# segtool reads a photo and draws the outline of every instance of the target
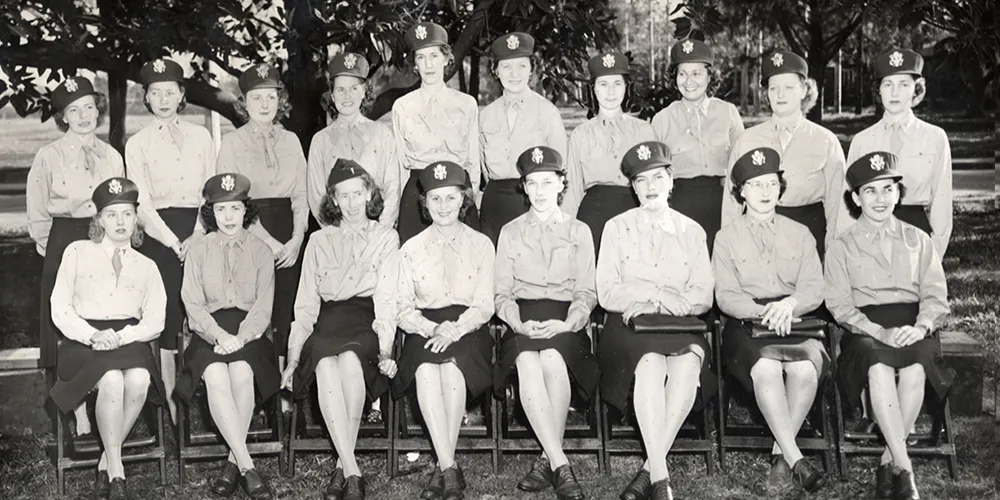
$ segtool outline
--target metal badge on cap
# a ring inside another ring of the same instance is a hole
[[[610,68],[614,67],[616,62],[615,60],[615,56],[612,54],[607,54],[602,58],[602,62],[605,67]]]
[[[690,40],[686,40],[682,45],[682,51],[687,54],[690,54],[694,49],[694,44]]]
[[[74,79],[70,78],[71,79],[66,80],[65,87],[68,92],[76,92],[78,89],[78,85]]]
[[[752,161],[754,165],[759,166],[766,164],[766,158],[763,152],[757,149],[752,155]]]
[[[881,155],[874,155],[870,160],[870,164],[872,169],[876,171],[882,171],[885,167],[885,161]]]
[[[510,35],[507,39],[506,43],[508,49],[513,50],[517,49],[519,47],[520,43],[519,39],[514,35]]]
[[[232,191],[235,187],[235,179],[232,175],[228,175],[223,177],[221,182],[221,186],[224,190],[228,191]]]
[[[434,178],[440,180],[444,180],[447,176],[447,170],[446,166],[442,164],[437,164],[434,169]]]
[[[772,63],[776,66],[781,66],[783,63],[783,58],[782,54],[778,53],[775,53],[772,57],[771,59]]]
[[[640,160],[644,161],[648,160],[651,156],[651,152],[649,148],[645,145],[641,145],[637,150],[637,156]]]
[[[425,27],[421,25],[417,27],[415,31],[415,35],[417,39],[422,40],[426,39],[427,35],[427,31]]]
[[[262,64],[257,67],[256,72],[259,77],[263,79],[267,77],[269,70],[267,66]]]
[[[889,60],[889,64],[893,67],[899,67],[903,64],[904,60],[903,54],[898,51],[894,51],[890,56]]]
[[[112,194],[120,194],[122,191],[122,185],[120,181],[114,178],[109,184],[109,192]]]
[[[348,69],[353,69],[357,62],[357,57],[353,54],[347,54],[344,58],[344,67]]]
[[[153,70],[157,73],[162,73],[166,70],[166,66],[163,60],[158,60],[154,62],[153,66]]]
[[[544,158],[544,154],[543,153],[540,149],[536,147],[532,152],[532,161],[537,164],[542,162]]]

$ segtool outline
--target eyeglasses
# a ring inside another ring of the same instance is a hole
[[[780,182],[776,180],[766,182],[758,181],[749,181],[745,183],[745,186],[759,191],[764,190],[768,190],[775,189],[780,187]]]

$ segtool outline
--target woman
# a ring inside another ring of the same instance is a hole
[[[204,187],[205,203],[200,210],[201,219],[208,234],[189,249],[189,257],[184,264],[184,280],[181,293],[188,317],[188,324],[195,335],[184,351],[184,369],[177,382],[176,395],[189,405],[196,389],[204,379],[211,416],[230,451],[228,459],[218,476],[211,481],[210,488],[215,495],[230,497],[240,485],[252,500],[271,499],[274,492],[255,468],[246,446],[246,439],[255,404],[266,400],[279,391],[280,378],[272,342],[266,335],[270,323],[274,297],[274,257],[267,245],[247,231],[257,218],[257,208],[250,201],[251,182],[242,174],[221,174],[209,178]]]
[[[283,128],[278,122],[291,108],[276,68],[261,64],[244,71],[238,81],[243,95],[238,102],[237,109],[249,122],[223,138],[216,165],[219,173],[239,173],[250,179],[252,188],[250,195],[258,209],[258,220],[249,227],[250,232],[265,242],[271,250],[275,264],[275,289],[271,323],[276,351],[280,353],[279,366],[283,364],[301,266],[299,257],[307,226],[308,208],[306,185],[306,160],[297,136]]]
[[[626,151],[638,142],[655,140],[655,133],[649,123],[624,113],[632,91],[629,74],[629,62],[626,56],[614,50],[592,57],[588,64],[592,84],[590,119],[573,130],[570,136],[567,169],[568,188],[562,208],[570,217],[576,217],[590,228],[594,241],[594,246],[599,256],[602,234],[606,221],[639,205],[629,187],[629,180],[618,170]]]
[[[637,144],[629,149],[622,160],[621,173],[631,181],[641,206],[608,220],[596,269],[598,300],[608,314],[597,355],[601,374],[601,393],[607,403],[623,411],[634,379],[633,406],[648,459],[620,496],[623,500],[672,499],[666,457],[683,422],[697,401],[705,404],[716,390],[716,383],[709,366],[709,346],[704,334],[636,333],[632,325],[636,317],[655,313],[692,318],[705,313],[712,307],[714,282],[703,229],[694,221],[670,208],[668,201],[673,184],[670,171],[669,152],[664,144],[650,141]]]
[[[535,63],[534,53],[535,38],[525,33],[513,32],[496,39],[491,46],[493,57],[492,69],[503,88],[503,95],[482,110],[479,139],[487,181],[480,218],[481,229],[496,245],[502,227],[527,211],[528,205],[518,188],[522,180],[516,165],[519,152],[538,144],[553,148],[561,155],[566,155],[567,141],[565,128],[560,114],[555,105],[529,87]]]
[[[478,106],[475,98],[447,87],[444,76],[449,67],[455,63],[447,33],[442,26],[429,22],[421,22],[410,29],[404,39],[414,61],[415,71],[420,76],[420,88],[396,100],[392,110],[393,133],[395,138],[397,155],[403,171],[409,171],[409,177],[401,193],[398,229],[400,240],[404,243],[428,226],[431,221],[422,218],[423,209],[419,205],[418,179],[424,166],[439,160],[455,162],[464,169],[473,194],[474,204],[463,212],[462,223],[476,230],[480,227],[477,211],[481,173],[479,143],[476,133],[478,129]]]
[[[136,207],[139,193],[135,184],[122,177],[113,177],[99,184],[92,194],[92,206],[98,211],[90,220],[87,240],[73,242],[66,248],[51,295],[52,319],[65,337],[58,348],[57,380],[49,393],[59,410],[65,413],[78,406],[83,407],[85,398],[90,391],[97,389],[96,414],[97,427],[104,450],[98,462],[94,497],[100,499],[123,500],[127,497],[122,447],[147,399],[154,404],[162,404],[166,396],[149,341],[155,340],[163,329],[166,298],[162,282],[154,263],[131,248],[142,243],[142,232],[137,228]]]
[[[308,165],[308,198],[310,210],[320,226],[326,227],[327,223],[321,219],[322,203],[327,193],[327,180],[338,159],[352,160],[365,167],[381,192],[384,206],[378,221],[389,228],[394,228],[399,212],[400,180],[400,169],[391,127],[383,123],[373,121],[364,115],[373,101],[372,85],[369,81],[370,66],[367,60],[358,53],[345,52],[334,56],[330,62],[327,70],[329,92],[324,94],[323,105],[333,122],[314,135],[310,147]]]
[[[907,188],[907,204],[899,205],[894,213],[896,217],[928,233],[939,256],[945,255],[952,231],[953,201],[951,152],[948,137],[942,129],[915,117],[912,108],[918,105],[926,95],[926,81],[922,76],[924,61],[920,54],[908,49],[894,49],[876,58],[875,71],[879,83],[877,91],[884,113],[881,121],[853,136],[847,162],[852,163],[862,155],[875,151],[893,152],[906,167],[903,182]]]
[[[44,259],[41,283],[40,318],[40,352],[39,367],[48,369],[54,367],[57,359],[57,345],[60,333],[53,321],[50,306],[50,298],[64,251],[72,242],[87,239],[89,225],[97,210],[91,198],[96,186],[106,179],[124,175],[124,162],[118,151],[96,137],[96,128],[102,123],[107,111],[107,96],[95,91],[91,81],[86,78],[73,76],[66,79],[52,92],[50,99],[54,112],[53,117],[57,126],[64,134],[61,138],[39,149],[29,171],[26,186],[26,206],[29,234],[36,244],[36,250]],[[85,408],[81,406],[75,413],[77,435],[90,434],[91,426]]]
[[[790,336],[793,321],[816,310],[822,303],[824,285],[821,265],[812,235],[804,226],[776,213],[776,206],[785,186],[779,153],[771,148],[759,148],[745,154],[737,160],[732,172],[733,195],[745,210],[745,214],[720,230],[712,262],[716,285],[715,292],[720,309],[726,316],[722,337],[722,359],[728,371],[755,397],[775,440],[766,487],[769,495],[776,496],[792,481],[811,493],[825,484],[824,476],[804,458],[796,443],[796,436],[813,404],[821,378],[828,373],[829,357],[820,340]],[[766,327],[777,332],[778,338],[753,338],[747,320],[761,319]]]
[[[282,387],[293,390],[297,399],[306,398],[315,379],[320,407],[338,457],[331,479],[322,492],[325,499],[361,500],[365,495],[365,481],[353,454],[365,401],[377,399],[389,389],[385,376],[394,376],[396,368],[392,350],[396,327],[395,291],[398,279],[398,237],[394,230],[377,222],[383,205],[380,189],[367,171],[351,160],[338,159],[329,177],[321,213],[327,226],[311,236],[303,261],[304,268],[295,305],[295,319],[289,344],[288,365],[282,377]]]
[[[421,209],[433,224],[401,247],[398,292],[398,325],[407,335],[398,364],[398,372],[393,381],[393,395],[399,399],[416,380],[416,391],[421,413],[426,424],[438,462],[421,496],[425,499],[462,500],[466,486],[463,472],[455,460],[455,450],[468,396],[475,399],[488,391],[492,383],[492,359],[494,342],[487,323],[494,314],[493,296],[494,249],[488,238],[460,221],[475,204],[465,169],[452,161],[431,163],[420,175]]]
[[[846,331],[841,340],[841,353],[838,363],[838,383],[852,409],[861,405],[861,392],[867,385],[873,414],[887,445],[876,473],[876,493],[879,498],[919,499],[906,442],[924,402],[925,383],[929,383],[939,401],[945,401],[955,373],[944,367],[940,354],[940,341],[935,331],[949,311],[946,280],[940,257],[927,234],[895,217],[892,212],[901,200],[901,175],[896,170],[897,158],[889,152],[877,151],[862,156],[850,165],[847,174],[852,208],[859,212],[857,222],[833,242],[826,261],[825,278],[825,302],[832,316]]]
[[[766,95],[772,114],[770,119],[745,131],[738,139],[731,152],[729,164],[731,168],[737,158],[754,149],[766,147],[776,150],[781,155],[787,188],[779,202],[777,213],[807,226],[816,240],[817,249],[821,259],[827,246],[849,223],[849,217],[843,203],[845,157],[836,134],[806,119],[804,115],[816,104],[818,94],[815,81],[808,77],[808,65],[802,57],[787,51],[779,51],[764,59],[762,84],[767,89]],[[726,190],[729,194],[723,197],[723,226],[741,217],[740,208],[733,196],[731,180],[727,178]]]
[[[552,484],[560,500],[581,500],[584,494],[562,449],[562,441],[573,388],[584,401],[591,398],[599,379],[590,339],[585,329],[597,300],[594,282],[595,259],[592,238],[586,225],[566,215],[558,206],[565,191],[566,179],[560,152],[545,146],[526,149],[517,159],[523,187],[531,205],[530,210],[504,226],[500,234],[495,267],[494,300],[498,317],[510,327],[502,339],[498,363],[494,372],[494,384],[497,397],[505,397],[508,378],[516,367],[521,404],[548,460],[538,460],[517,487],[525,491],[540,491]]]
[[[714,97],[721,84],[721,75],[714,63],[715,58],[711,47],[701,41],[688,39],[674,44],[670,53],[670,64],[666,80],[667,87],[679,93],[681,97],[656,114],[651,123],[658,141],[665,143],[671,153],[671,168],[675,186],[671,202],[672,208],[698,222],[706,232],[708,248],[711,256],[716,235],[720,228],[724,178],[728,165],[731,147],[745,130],[738,111],[734,105]]]
[[[154,116],[147,125],[130,138],[126,144],[125,156],[128,167],[127,176],[139,186],[140,196],[139,220],[148,236],[140,250],[157,264],[167,293],[167,312],[165,328],[161,340],[161,372],[168,394],[172,393],[176,378],[176,339],[183,326],[184,310],[180,296],[183,273],[182,263],[189,249],[204,234],[197,217],[203,183],[215,173],[216,152],[212,138],[207,129],[181,119],[178,114],[186,105],[183,70],[174,60],[158,59],[144,64],[138,77],[143,86],[143,103]],[[168,397],[168,406],[172,420],[176,423],[176,404]]]

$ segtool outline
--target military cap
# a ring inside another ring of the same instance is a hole
[[[245,96],[249,91],[262,88],[274,88],[279,89],[283,87],[278,70],[272,66],[265,64],[258,64],[244,71],[239,78],[239,86],[240,90]]]
[[[430,164],[420,172],[418,180],[423,191],[425,193],[437,188],[452,186],[467,187],[470,185],[466,171],[456,163],[449,161],[439,161]]]
[[[733,184],[739,186],[751,179],[773,173],[781,174],[780,163],[780,155],[776,150],[766,147],[760,147],[747,152],[737,159],[733,166],[731,175]]]
[[[361,177],[366,172],[360,164],[352,160],[342,158],[338,158],[335,163],[328,176],[327,183],[327,189],[332,190],[337,184],[353,178]]]
[[[346,52],[337,55],[332,58],[328,66],[328,77],[332,79],[338,76],[352,76],[366,81],[369,75],[370,67],[369,63],[366,58],[356,53]]]
[[[557,172],[564,172],[563,161],[562,155],[554,149],[546,146],[538,146],[528,149],[521,153],[517,159],[516,166],[522,178],[532,173],[546,171]]]
[[[244,201],[249,200],[249,193],[251,186],[250,180],[242,174],[234,173],[227,173],[213,176],[206,182],[203,191],[206,204],[212,204],[221,202],[238,201]]]
[[[704,42],[698,40],[688,39],[674,44],[670,52],[670,61],[671,65],[683,63],[703,63],[710,66],[714,64],[715,56],[710,46]]]
[[[889,152],[880,151],[876,151],[867,154],[854,161],[849,167],[846,174],[848,184],[852,190],[856,190],[865,185],[874,181],[885,179],[893,179],[897,181],[902,179],[902,175],[897,172],[896,167],[898,159],[895,155]]]
[[[591,80],[595,79],[602,76],[613,75],[624,75],[629,74],[629,61],[627,57],[620,52],[612,50],[612,51],[603,52],[589,59],[588,68]]]
[[[875,72],[878,79],[895,74],[908,74],[918,76],[922,76],[924,61],[922,56],[914,51],[906,49],[892,49],[892,50],[878,56],[875,61]]]
[[[621,164],[621,171],[629,180],[633,179],[640,173],[660,167],[667,167],[671,166],[669,149],[665,144],[655,141],[647,141],[635,145],[628,150],[622,159]]]
[[[182,67],[177,63],[172,60],[165,58],[161,58],[146,63],[141,69],[139,73],[139,80],[144,87],[157,82],[182,82],[184,79],[184,72]]]
[[[494,56],[497,61],[523,57],[530,57],[534,50],[535,40],[531,35],[520,32],[513,32],[496,39],[491,45],[491,50]]]
[[[807,78],[809,74],[807,61],[797,54],[789,51],[778,51],[773,53],[770,57],[765,57],[762,66],[762,83],[766,86],[770,78],[777,75],[790,73],[799,75]]]
[[[139,193],[137,185],[132,181],[123,177],[112,177],[99,184],[92,195],[92,200],[98,212],[109,205],[129,203],[137,206]]]
[[[50,98],[51,103],[54,109],[58,111],[62,111],[69,105],[75,101],[85,96],[97,94],[91,81],[85,77],[73,76],[67,78],[51,93]]]
[[[421,22],[411,27],[403,38],[410,53],[426,47],[437,46],[448,46],[448,33],[441,25],[431,22]]]

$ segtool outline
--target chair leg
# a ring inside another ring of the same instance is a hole
[[[273,405],[273,413],[275,417],[276,438],[278,443],[285,443],[284,416],[281,407],[281,396],[280,392],[273,397],[271,404]],[[278,456],[279,461],[278,466],[279,474],[283,475],[287,475],[288,462],[286,461],[289,451],[287,446],[281,446]]]
[[[596,423],[597,437],[600,447],[596,453],[599,475],[604,475],[608,473],[607,465],[604,459],[605,436],[604,421],[601,409],[601,396],[600,389],[598,386],[593,395],[594,400],[592,404],[592,410],[595,416]]]
[[[492,451],[492,467],[494,475],[498,475],[500,471],[499,429],[499,401],[491,393],[486,395],[491,401],[489,408],[491,413],[491,417],[490,421],[492,429],[491,429],[493,440]]]
[[[178,475],[179,483],[182,487],[185,483],[185,460],[184,453],[187,430],[187,416],[189,409],[186,403],[179,402],[177,409],[177,420],[176,439],[178,462]]]
[[[710,427],[711,421],[711,402],[706,407],[702,409],[702,439],[710,445],[709,450],[705,452],[705,457],[707,469],[707,473],[711,478],[715,473],[715,462],[712,449],[714,444],[711,437],[711,431]]]
[[[395,447],[396,436],[395,432],[396,426],[396,409],[395,400],[392,398],[391,393],[387,393],[385,397],[387,398],[386,405],[386,410],[383,414],[387,416],[386,429],[387,431],[386,436],[388,443],[388,449],[386,454],[387,464],[386,463],[388,478],[392,478],[395,472],[393,466],[393,451]]]
[[[164,423],[164,410],[162,406],[155,407],[156,417],[156,424],[157,428],[156,433],[156,445],[159,449],[160,455],[158,459],[160,470],[161,485],[165,485],[168,484],[166,465],[167,458],[166,453]]]
[[[727,469],[725,439],[728,405],[728,397],[720,376],[719,391],[719,405],[717,410],[718,422],[718,429],[717,427],[719,458],[721,471],[725,472]]]
[[[950,401],[946,399],[943,410],[944,414],[944,426],[945,442],[950,448],[950,452],[947,457],[950,478],[953,480],[957,479],[957,451],[954,444],[953,423],[950,408]]]
[[[59,409],[55,409],[56,413],[57,455],[56,459],[57,477],[57,490],[59,495],[65,495],[65,471],[63,467],[62,460],[65,455],[65,439],[63,415]]]
[[[289,441],[287,461],[287,475],[292,478],[295,476],[295,455],[296,451],[295,446],[295,442],[298,436],[298,427],[297,423],[300,410],[303,408],[299,401],[292,400],[291,412],[292,411],[290,423],[289,436]]]

